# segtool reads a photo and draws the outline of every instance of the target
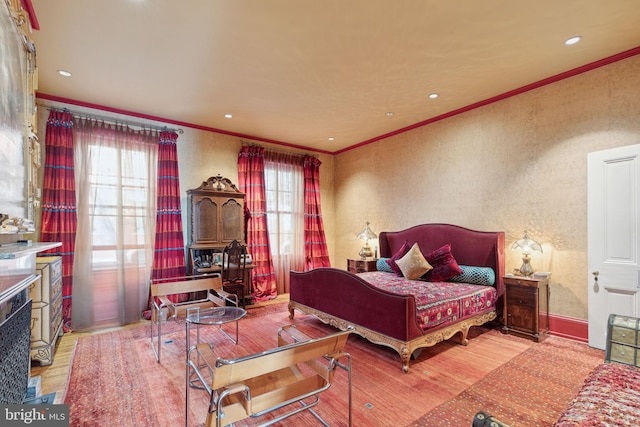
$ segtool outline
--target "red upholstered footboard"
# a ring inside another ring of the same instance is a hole
[[[319,268],[310,271],[301,273],[291,271],[290,294],[290,300],[363,327],[402,341],[408,341],[422,335],[416,320],[416,310],[414,297],[410,295],[401,295],[383,291],[374,287],[359,277],[346,271],[333,268]]]

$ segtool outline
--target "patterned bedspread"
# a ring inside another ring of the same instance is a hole
[[[362,278],[377,288],[403,295],[414,295],[417,307],[417,320],[423,331],[436,327],[443,326],[486,311],[494,306],[496,298],[496,291],[494,287],[462,283],[444,282],[429,282],[414,280],[409,280],[391,273],[377,271],[357,274]]]
[[[556,427],[581,426],[637,426],[640,419],[640,369],[634,366],[612,363],[598,365],[590,374],[581,389],[569,406],[554,425]]]

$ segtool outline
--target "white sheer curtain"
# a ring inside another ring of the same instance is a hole
[[[304,180],[303,157],[297,155],[265,151],[265,184],[269,235],[272,258],[276,277],[278,294],[289,293],[290,270],[304,271]]]
[[[76,330],[98,325],[125,324],[138,321],[147,307],[150,272],[152,266],[155,226],[158,135],[151,131],[136,131],[124,126],[79,119],[74,127],[74,142],[77,209],[77,229],[73,281],[72,324]]]

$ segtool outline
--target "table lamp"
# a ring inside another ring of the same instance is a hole
[[[530,252],[535,251],[543,252],[541,245],[537,242],[529,237],[526,230],[525,230],[523,238],[518,240],[514,242],[511,248],[513,250],[520,249],[523,254],[522,259],[523,263],[519,270],[522,275],[526,277],[530,277],[533,273],[533,269],[530,263]]]
[[[376,239],[377,235],[369,228],[369,223],[367,220],[365,229],[361,233],[357,235],[357,239],[364,240],[364,245],[360,251],[359,254],[362,260],[366,259],[368,257],[372,257],[373,255],[371,247],[369,245],[368,241],[372,239]]]

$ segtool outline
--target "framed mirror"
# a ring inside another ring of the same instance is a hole
[[[0,213],[22,218],[34,219],[35,214],[34,209],[39,204],[38,175],[41,154],[40,145],[36,133],[36,117],[35,94],[37,87],[37,74],[35,48],[30,36],[31,30],[29,15],[23,8],[21,0],[4,0],[0,6],[0,164],[4,167],[0,168]]]

